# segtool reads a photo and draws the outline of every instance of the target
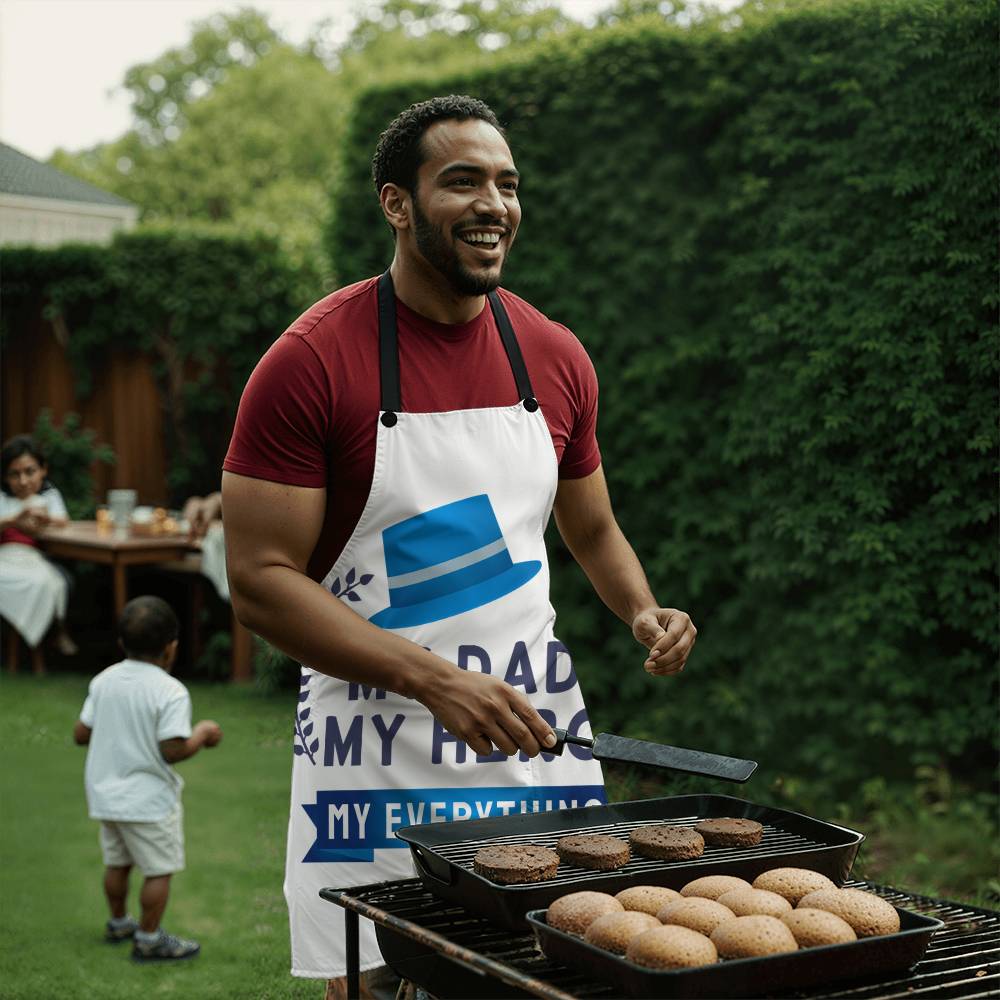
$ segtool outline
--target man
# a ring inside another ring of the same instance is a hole
[[[335,292],[301,316],[264,356],[245,389],[222,481],[228,561],[234,606],[243,623],[304,664],[295,735],[292,799],[285,889],[292,923],[292,973],[308,977],[341,977],[345,970],[341,912],[316,897],[321,886],[359,884],[412,874],[406,847],[392,835],[400,825],[605,802],[600,767],[578,746],[560,756],[541,752],[555,743],[552,726],[589,734],[586,712],[566,649],[554,638],[543,533],[553,505],[561,534],[602,598],[648,649],[643,667],[659,676],[682,670],[697,633],[685,612],[659,607],[611,509],[595,437],[597,386],[590,360],[572,334],[505,290],[495,292],[519,226],[518,173],[496,117],[484,103],[455,95],[421,103],[400,114],[380,138],[372,168],[383,213],[395,236],[395,254],[388,273]],[[362,929],[361,970],[375,968],[381,961],[370,926]]]

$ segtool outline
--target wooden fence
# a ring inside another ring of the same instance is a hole
[[[167,458],[164,452],[164,424],[161,397],[147,358],[118,352],[110,353],[94,376],[92,392],[85,396],[78,394],[72,370],[53,324],[39,314],[27,329],[13,330],[4,349],[0,382],[2,393],[2,438],[31,431],[42,408],[49,408],[59,426],[70,411],[80,414],[84,427],[94,431],[97,441],[112,446],[118,461],[111,467],[98,463],[93,470],[96,496],[101,500],[111,488],[136,488],[140,504],[161,505],[167,503]]]

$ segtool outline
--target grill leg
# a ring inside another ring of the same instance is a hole
[[[359,956],[359,916],[354,910],[345,910],[345,934],[347,969],[347,993],[349,1000],[358,1000],[360,993]]]

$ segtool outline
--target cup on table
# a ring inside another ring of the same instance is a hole
[[[115,489],[108,492],[108,504],[116,535],[124,535],[128,533],[130,519],[137,503],[137,492],[132,489]]]
[[[95,517],[97,530],[99,534],[105,535],[111,532],[113,527],[111,509],[106,505],[99,505],[96,509]]]

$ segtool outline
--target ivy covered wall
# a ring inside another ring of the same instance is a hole
[[[776,768],[846,784],[869,772],[907,774],[918,763],[945,760],[970,772],[988,766],[996,736],[997,589],[997,166],[996,0],[833,0],[747,14],[742,25],[679,30],[653,21],[557,41],[531,59],[440,81],[371,91],[357,104],[328,246],[344,283],[383,270],[392,254],[368,173],[375,137],[401,108],[437,93],[466,92],[489,101],[505,125],[522,178],[524,218],[504,284],[576,331],[593,358],[602,384],[599,436],[616,511],[662,602],[689,610],[700,628],[697,652],[683,678],[654,682],[645,675],[630,635],[602,608],[564,550],[553,552],[553,586],[560,633],[573,650],[599,728],[758,758]]]
[[[112,356],[146,359],[152,371],[150,386],[158,398],[164,440],[138,457],[140,462],[165,463],[165,473],[169,497],[149,496],[144,501],[180,503],[188,496],[218,489],[222,460],[227,449],[238,402],[249,373],[269,345],[312,300],[321,296],[318,276],[293,267],[272,239],[170,229],[148,229],[118,236],[110,247],[70,245],[54,249],[4,248],[0,253],[4,297],[2,317],[5,380],[47,379],[46,372],[21,370],[27,359],[39,356],[26,341],[55,332],[71,365],[75,406],[96,390]],[[113,416],[119,424],[147,417],[151,403],[143,397]],[[31,413],[20,427],[3,428],[7,434],[31,429],[36,415]],[[127,464],[129,433],[125,430],[125,446],[117,448],[120,466]],[[127,405],[128,397],[121,392],[108,405]],[[143,428],[136,427],[131,437],[141,440]],[[128,469],[119,469],[127,486]],[[144,381],[137,391],[149,391]]]
[[[997,583],[996,97],[995,0],[832,0],[745,15],[743,24],[682,30],[651,21],[555,41],[529,60],[499,62],[489,72],[370,92],[356,107],[329,244],[343,284],[385,268],[392,251],[367,172],[375,137],[399,109],[432,93],[471,92],[491,102],[504,122],[523,178],[524,223],[504,283],[577,332],[593,358],[602,384],[599,436],[616,511],[664,603],[690,610],[700,630],[697,652],[682,678],[654,682],[641,671],[641,654],[552,538],[554,600],[599,728],[759,758],[772,771],[813,775],[829,788],[875,770],[887,777],[939,759],[974,774],[996,739]],[[4,366],[41,311],[61,329],[82,393],[112,348],[150,358],[165,413],[171,500],[214,488],[244,379],[268,345],[323,289],[265,238],[145,231],[120,237],[110,249],[2,250]]]

